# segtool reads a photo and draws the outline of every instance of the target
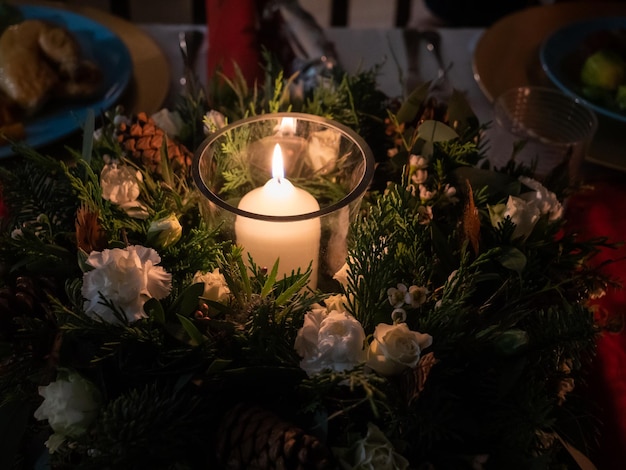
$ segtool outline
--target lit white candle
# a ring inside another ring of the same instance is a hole
[[[290,222],[273,222],[237,216],[235,222],[236,242],[244,248],[244,261],[249,253],[257,265],[271,269],[278,258],[279,260],[279,277],[290,274],[300,268],[303,272],[312,262],[312,273],[309,283],[310,288],[315,288],[317,284],[317,277],[321,229],[320,218],[315,218]],[[285,216],[306,214],[318,211],[320,207],[316,199],[308,192],[296,187],[284,177],[284,171],[281,148],[277,143],[274,148],[272,167],[272,178],[263,186],[252,190],[243,197],[238,205],[239,209],[260,215]]]

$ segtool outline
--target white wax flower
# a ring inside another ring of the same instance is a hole
[[[326,369],[330,369],[338,372],[351,369],[365,361],[366,353],[364,348],[365,340],[365,333],[360,323],[352,316],[346,312],[341,312],[334,310],[329,312],[324,308],[315,308],[305,314],[303,327],[299,329],[294,346],[299,355],[303,358],[300,364],[301,368],[310,376],[317,374]]]
[[[554,221],[563,217],[563,207],[555,194],[547,189],[539,182],[528,177],[520,176],[518,181],[534,191],[524,192],[520,194],[520,198],[528,202],[532,202],[539,210],[542,215],[547,215],[550,221]]]
[[[366,436],[362,439],[356,442],[348,454],[351,462],[347,462],[342,458],[342,465],[345,469],[358,470],[404,470],[408,468],[409,463],[403,456],[396,452],[392,444],[378,427],[372,423],[368,423],[368,428]]]
[[[420,185],[426,181],[428,177],[428,160],[420,155],[411,154],[409,158],[409,170],[411,182],[417,185]]]
[[[102,297],[123,311],[126,319],[130,322],[147,317],[142,307],[146,301],[151,298],[161,299],[167,296],[171,289],[171,274],[167,273],[163,267],[157,265],[162,260],[154,249],[136,245],[122,249],[107,249],[101,252],[95,251],[91,252],[86,263],[94,269],[85,273],[83,277],[82,295],[86,300],[84,304],[85,313],[94,318],[100,318],[104,321],[117,324],[118,320],[110,308],[103,304]]]
[[[150,242],[149,243],[161,248],[165,248],[176,243],[182,237],[182,227],[178,219],[174,213],[152,222],[149,227],[147,235]]]
[[[539,210],[533,202],[528,202],[523,199],[513,196],[509,196],[506,205],[500,204],[493,206],[489,206],[490,219],[493,226],[496,227],[503,222],[506,217],[510,217],[512,222],[516,225],[513,235],[513,238],[523,237],[525,240],[532,232],[541,215]]]
[[[143,219],[147,218],[148,214],[144,206],[137,200],[140,194],[140,188],[139,183],[143,181],[141,172],[128,165],[121,165],[116,162],[105,164],[100,175],[100,184],[103,198],[119,206],[124,210],[132,217]]]
[[[386,376],[391,376],[399,374],[407,368],[411,368],[416,366],[420,358],[422,350],[428,347],[432,344],[432,337],[427,334],[411,331],[405,323],[400,323],[392,325],[381,323],[375,329],[374,334],[374,338],[370,345],[368,352],[367,365],[380,374]]]
[[[404,302],[408,305],[414,308],[418,307],[425,303],[428,297],[429,291],[426,287],[422,287],[413,285],[409,287],[408,291],[405,295]]]
[[[97,416],[99,404],[99,392],[93,384],[75,372],[69,372],[66,378],[55,381],[46,386],[40,386],[38,390],[44,400],[34,413],[34,417],[38,420],[47,420],[54,433],[50,437],[46,443],[50,453],[54,453],[66,438],[77,438],[84,434]]]
[[[391,305],[395,308],[399,308],[403,306],[405,301],[405,297],[408,292],[406,285],[399,283],[396,288],[392,287],[387,290],[388,299]]]
[[[204,289],[202,297],[209,300],[217,302],[223,302],[227,300],[230,293],[230,291],[224,276],[220,273],[219,268],[215,268],[212,272],[205,272],[197,271],[193,278],[193,283],[204,283]]]

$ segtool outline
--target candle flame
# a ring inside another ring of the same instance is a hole
[[[280,182],[284,177],[284,169],[283,156],[282,151],[279,144],[276,144],[274,148],[272,160],[272,176]]]
[[[295,132],[296,126],[296,122],[295,118],[289,117],[284,117],[286,118],[282,118],[279,128],[280,133],[285,134],[294,134]]]

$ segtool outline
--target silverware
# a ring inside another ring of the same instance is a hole
[[[414,91],[421,81],[419,69],[419,46],[421,38],[421,33],[417,29],[403,29],[403,36],[407,57],[407,71],[406,78],[404,81],[404,87],[407,95]]]
[[[420,33],[422,38],[426,41],[426,49],[430,52],[434,54],[438,67],[438,77],[431,82],[428,95],[434,98],[439,102],[447,102],[448,98],[452,95],[453,89],[447,74],[448,67],[444,63],[441,52],[441,36],[436,30],[425,30]]]
[[[179,32],[179,46],[183,60],[183,73],[179,80],[181,86],[186,87],[191,86],[193,81],[197,81],[197,75],[195,70],[198,54],[201,48],[204,39],[204,35],[201,31],[195,30],[183,31]]]

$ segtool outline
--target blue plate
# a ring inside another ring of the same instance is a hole
[[[547,38],[542,44],[540,51],[540,59],[543,69],[554,84],[563,91],[579,99],[592,109],[598,113],[626,123],[626,112],[620,112],[600,105],[591,101],[581,93],[582,85],[579,78],[581,69],[585,59],[599,48],[601,43],[601,35],[611,31],[626,30],[626,17],[600,17],[571,24],[560,29]]]
[[[103,74],[102,87],[97,97],[90,100],[67,101],[63,103],[51,102],[25,123],[25,144],[35,148],[51,143],[81,129],[90,110],[95,114],[96,118],[104,111],[115,105],[127,86],[132,76],[133,68],[130,54],[125,44],[111,31],[98,23],[80,15],[59,9],[34,6],[21,6],[20,10],[26,19],[42,19],[64,26],[77,38],[81,45],[83,57],[98,64]],[[10,145],[0,146],[0,158],[10,156],[14,153]]]

